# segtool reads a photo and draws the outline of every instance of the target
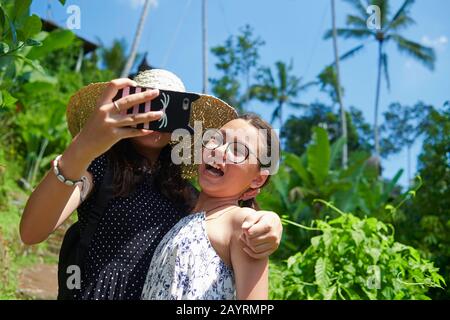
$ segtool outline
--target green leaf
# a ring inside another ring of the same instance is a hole
[[[67,0],[59,0],[59,2],[63,5],[65,5],[66,1]]]
[[[359,230],[356,231],[352,230],[351,233],[352,238],[355,242],[357,246],[364,240],[364,234]]]
[[[341,137],[332,144],[331,149],[330,164],[332,167],[337,160],[338,160],[338,156],[341,155],[346,139],[342,137]]]
[[[0,54],[6,54],[9,50],[9,46],[8,44],[4,42],[0,42]]]
[[[313,135],[311,144],[307,147],[308,170],[314,178],[316,185],[322,185],[328,175],[330,166],[330,147],[328,139],[328,135],[325,129],[318,127],[313,128]]]
[[[309,185],[310,183],[310,178],[307,170],[305,167],[302,163],[302,158],[301,158],[294,154],[288,153],[285,156],[285,161],[284,159],[285,164],[293,169],[298,176],[302,179],[305,184]]]
[[[330,281],[327,272],[327,261],[325,258],[321,257],[317,259],[314,270],[316,282],[319,287],[325,289],[329,287],[330,283]]]
[[[18,1],[14,1],[14,7],[12,12],[13,12],[11,19],[16,20],[20,18],[25,15],[29,15],[28,14],[32,0],[22,0]]]
[[[11,95],[8,91],[2,90],[0,92],[0,107],[10,107],[15,106],[15,104],[17,101],[17,99]]]
[[[316,236],[312,238],[311,239],[311,245],[316,248],[319,246],[321,238],[323,237],[321,236]]]
[[[36,15],[34,14],[27,18],[21,30],[23,34],[24,39],[28,39],[36,34],[41,31],[42,25],[41,19]]]
[[[28,55],[28,59],[37,59],[43,57],[51,52],[56,50],[65,48],[71,45],[75,38],[75,36],[73,32],[69,30],[55,30],[48,35],[43,41],[43,45],[39,47],[34,47]]]
[[[4,11],[1,5],[0,7],[0,33],[3,33],[3,29],[5,28],[6,20],[6,16]]]

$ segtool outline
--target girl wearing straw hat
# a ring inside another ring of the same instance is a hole
[[[166,233],[195,206],[197,195],[187,179],[197,170],[191,166],[175,165],[171,160],[170,133],[132,128],[131,126],[160,120],[164,113],[152,111],[132,116],[122,113],[130,107],[153,100],[159,95],[159,90],[186,91],[179,78],[169,71],[153,69],[137,76],[135,80],[119,79],[106,83],[88,85],[71,98],[67,111],[68,125],[74,139],[65,151],[54,160],[53,166],[31,195],[24,210],[20,225],[20,235],[25,244],[35,244],[43,241],[67,219],[77,209],[80,240],[80,246],[87,248],[78,257],[81,279],[73,281],[73,299],[140,299],[150,262],[156,247]],[[276,250],[280,242],[282,228],[277,213],[259,211],[249,216],[242,224],[242,250],[253,258],[264,259]],[[205,128],[220,127],[237,116],[234,110],[221,100],[208,96],[202,96],[201,102],[193,111],[193,117],[207,124]],[[156,89],[130,95],[113,102],[114,97],[120,89],[138,85]],[[257,188],[246,193],[246,198],[253,198],[258,192]],[[93,229],[92,224],[93,217],[98,217]]]

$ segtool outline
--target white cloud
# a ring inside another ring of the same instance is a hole
[[[434,38],[432,38],[426,35],[424,35],[421,40],[422,44],[433,48],[438,51],[444,51],[446,48],[449,41],[448,37],[444,35]]]
[[[121,3],[131,5],[129,6],[133,9],[137,9],[142,8],[146,0],[120,0]],[[151,7],[156,8],[158,5],[159,0],[149,0],[151,4],[150,3]]]

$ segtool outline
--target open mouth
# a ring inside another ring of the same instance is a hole
[[[223,176],[224,174],[223,170],[218,166],[214,164],[206,164],[205,167],[208,172],[215,176]]]

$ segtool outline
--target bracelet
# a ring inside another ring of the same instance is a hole
[[[90,186],[88,178],[86,176],[82,176],[79,180],[72,180],[65,177],[64,176],[60,171],[59,166],[59,162],[62,155],[59,155],[54,159],[53,164],[53,171],[57,178],[57,179],[63,183],[68,186],[73,186],[79,184],[81,184],[81,192],[80,196],[81,198],[81,202],[84,201]]]

